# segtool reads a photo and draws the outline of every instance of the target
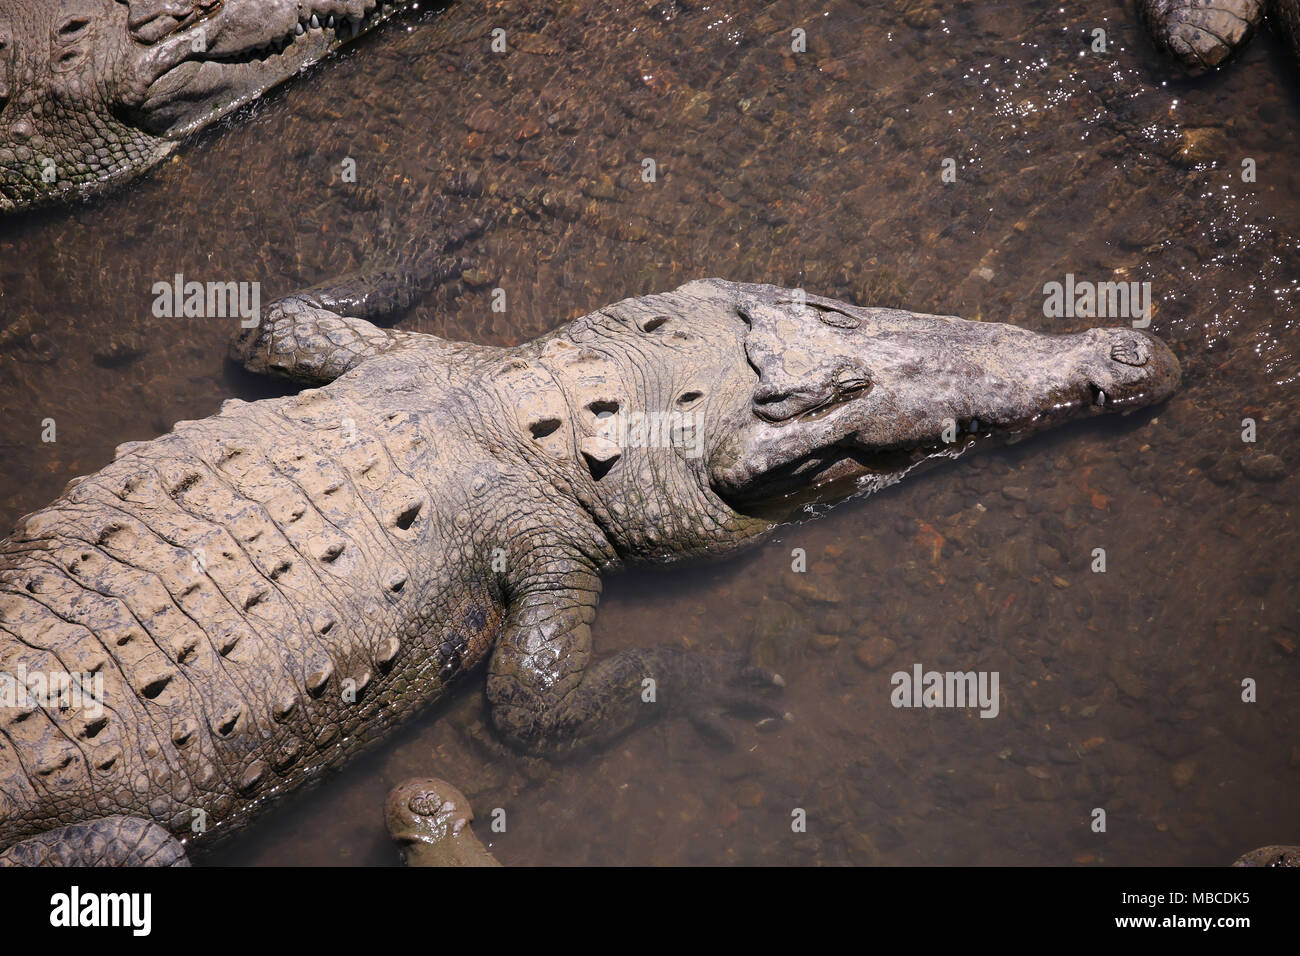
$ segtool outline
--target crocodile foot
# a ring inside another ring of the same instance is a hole
[[[722,747],[732,747],[737,742],[726,716],[756,719],[755,726],[762,730],[776,729],[783,723],[794,719],[791,714],[776,705],[772,698],[780,693],[786,683],[780,674],[753,664],[741,654],[727,653],[714,658],[702,657],[697,659],[706,669],[691,685],[694,689],[686,706],[686,717],[705,738]]]

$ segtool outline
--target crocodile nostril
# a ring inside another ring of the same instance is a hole
[[[844,330],[854,330],[860,327],[861,323],[859,318],[837,310],[818,308],[817,313],[819,320],[825,325]]]
[[[1149,352],[1144,342],[1133,338],[1127,338],[1114,344],[1110,352],[1111,359],[1117,362],[1134,367],[1141,367],[1146,365],[1149,359]]]

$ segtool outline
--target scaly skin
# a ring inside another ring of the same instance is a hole
[[[1232,864],[1235,867],[1251,867],[1284,868],[1300,867],[1300,846],[1272,845],[1259,848],[1245,853]]]
[[[1300,62],[1300,0],[1137,0],[1138,12],[1158,48],[1166,54],[1176,59],[1192,74],[1220,67],[1245,46],[1262,22],[1267,11],[1272,28],[1278,32],[1296,60]]]
[[[148,821],[181,837],[232,831],[272,799],[319,777],[441,694],[454,678],[490,659],[486,689],[494,727],[514,747],[557,757],[605,743],[650,717],[674,712],[723,737],[722,713],[780,715],[766,699],[780,678],[735,659],[718,660],[666,645],[625,651],[591,664],[591,632],[603,571],[628,562],[666,562],[728,553],[759,538],[810,500],[828,501],[894,484],[927,458],[952,457],[984,436],[1032,431],[1076,417],[1159,402],[1178,386],[1179,364],[1159,339],[1127,328],[1053,337],[999,324],[865,308],[770,287],[703,280],[668,293],[621,301],[517,348],[488,348],[380,328],[333,311],[347,304],[378,314],[386,287],[399,302],[402,285],[391,277],[281,299],[232,349],[247,368],[330,385],[255,403],[228,401],[217,415],[120,449],[118,459],[24,521],[0,547],[0,671],[96,673],[104,678],[104,719],[42,701],[0,711],[0,848],[32,839],[73,844],[106,816]],[[616,427],[622,414],[691,413],[659,436]]]
[[[139,174],[171,153],[180,138],[211,124],[407,6],[406,0],[5,0],[0,7],[0,213],[94,193]]]
[[[81,826],[50,831],[20,843],[0,854],[0,866],[51,866],[64,867],[119,866],[184,867],[190,865],[182,845],[157,824],[138,818],[114,816],[91,821]]]
[[[500,865],[474,834],[470,825],[475,818],[469,802],[454,786],[436,777],[406,781],[392,790],[386,802],[385,819],[390,835],[399,846],[404,864],[415,867],[491,867]]]

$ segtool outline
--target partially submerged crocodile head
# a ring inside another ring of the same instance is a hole
[[[818,503],[830,503],[892,485],[930,459],[954,457],[980,441],[998,437],[1011,440],[1066,421],[1108,412],[1125,412],[1162,401],[1178,387],[1181,367],[1169,348],[1156,337],[1132,328],[1096,329],[1065,335],[1043,334],[1009,325],[850,305],[781,288],[704,280],[661,296],[627,300],[596,313],[594,329],[575,322],[564,350],[551,345],[542,356],[575,408],[579,446],[593,479],[588,508],[613,536],[620,552],[653,559],[669,542],[674,553],[723,551]],[[636,333],[632,339],[615,333],[613,325]]]
[[[5,0],[0,6],[0,212],[103,189],[141,172],[170,153],[179,138],[220,119],[410,3],[380,0]]]

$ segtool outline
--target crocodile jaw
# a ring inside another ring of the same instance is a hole
[[[49,201],[100,192],[156,164],[173,151],[177,139],[220,118],[411,4],[405,0],[125,0],[66,0],[57,4],[31,0],[31,5],[0,8],[0,214]]]
[[[190,14],[181,19],[167,13],[130,23],[132,40],[148,44],[146,54],[137,61],[132,82],[136,101],[133,114],[142,127],[159,136],[178,138],[217,120],[386,20],[409,3],[390,0],[274,0],[251,3],[245,0],[189,0]]]
[[[1008,325],[880,309],[859,309],[821,299],[822,306],[799,308],[766,306],[750,309],[746,356],[759,377],[748,413],[709,464],[712,489],[740,511],[838,500],[894,484],[926,460],[959,455],[974,443],[994,437],[1013,439],[1075,419],[1110,412],[1126,412],[1165,400],[1180,384],[1180,366],[1170,349],[1156,337],[1134,329],[1095,329],[1071,335],[1046,335]]]

